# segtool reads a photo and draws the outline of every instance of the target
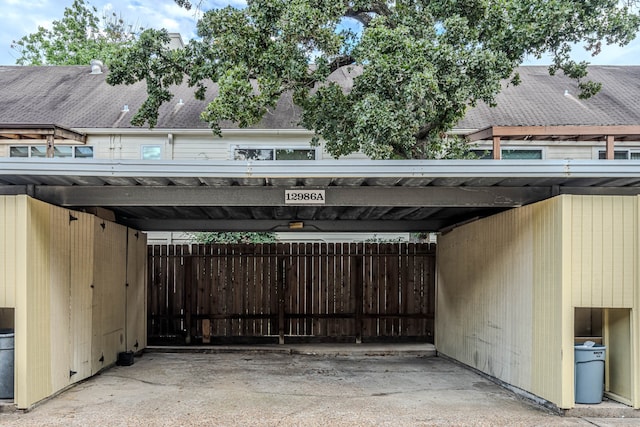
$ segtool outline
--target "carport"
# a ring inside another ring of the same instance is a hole
[[[433,231],[441,233],[445,251],[438,247],[437,262],[438,279],[435,344],[438,351],[564,408],[573,407],[573,353],[574,308],[582,306],[632,310],[638,297],[582,301],[571,297],[571,272],[564,267],[574,252],[551,238],[545,247],[537,236],[571,236],[565,230],[589,226],[566,222],[577,209],[570,206],[588,201],[592,207],[609,200],[633,230],[628,245],[631,257],[637,259],[637,204],[640,187],[639,163],[631,161],[426,161],[208,162],[77,161],[2,159],[0,163],[0,196],[32,198],[73,212],[82,211],[136,230],[149,231],[367,231]],[[548,357],[505,357],[494,349],[508,348],[512,355],[536,350],[523,336],[547,343],[539,352]],[[630,362],[621,374],[637,372],[637,341],[627,334],[631,345],[621,358]],[[544,301],[548,320],[533,323],[519,317],[521,307],[536,314]],[[626,397],[633,406],[640,406],[639,381],[633,378]],[[625,330],[633,331],[638,319],[627,314],[628,328],[619,327],[609,335],[624,342]],[[512,261],[535,260],[515,278],[509,273]],[[522,258],[509,257],[509,252],[494,250],[516,240],[522,244],[514,249]],[[624,292],[639,288],[637,271],[633,267]],[[527,285],[531,292],[518,293],[519,279],[534,277]],[[527,226],[530,222],[547,224],[543,235]],[[469,297],[477,285],[486,299]],[[488,313],[506,313],[497,324]],[[481,283],[475,280],[488,270],[492,274]],[[618,217],[605,212],[605,217],[614,224]],[[515,300],[500,300],[500,295],[514,296]],[[136,309],[144,314],[146,299]],[[540,283],[548,284],[548,292],[541,291]],[[528,241],[519,240],[525,229]],[[556,262],[537,262],[552,257]],[[624,318],[625,313],[611,313]],[[547,340],[541,332],[548,331]]]

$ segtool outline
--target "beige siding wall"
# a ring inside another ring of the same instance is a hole
[[[60,208],[23,196],[2,196],[0,200],[0,231],[2,254],[0,268],[0,296],[5,307],[15,308],[15,382],[14,399],[18,407],[26,408],[77,381],[84,379],[115,362],[119,351],[126,350],[125,330],[132,330],[133,343],[138,342],[138,351],[146,347],[145,333],[146,293],[146,235],[93,216]],[[138,237],[127,250],[127,235],[136,233]],[[130,321],[124,313],[135,313]]]
[[[94,242],[95,270],[93,280],[93,299],[92,308],[93,320],[92,355],[92,373],[96,373],[105,367],[115,363],[118,353],[125,350],[124,336],[125,322],[126,274],[126,247],[127,229],[123,226],[103,220],[95,220],[94,225],[95,238]]]
[[[640,357],[638,341],[633,333],[640,323],[638,290],[640,286],[639,274],[640,198],[635,196],[562,196],[510,211],[463,226],[438,239],[438,285],[436,327],[436,346],[438,351],[565,408],[574,407],[574,319],[576,307],[599,307],[605,309],[605,342],[609,344],[607,388],[636,406],[640,406]]]
[[[533,205],[508,211],[458,228],[439,238],[437,260],[438,282],[436,326],[436,347],[438,351],[515,386],[557,403],[561,401],[563,382],[558,380],[562,373],[561,335],[557,333],[562,324],[561,257],[560,218],[556,217],[560,201],[555,199]]]
[[[92,351],[92,317],[94,265],[94,245],[95,235],[94,230],[96,217],[74,212],[73,216],[78,219],[69,223],[70,245],[69,261],[71,266],[70,277],[70,316],[69,345],[71,349],[69,366],[76,374],[70,376],[69,381],[73,383],[89,377],[92,373],[91,355]]]
[[[573,146],[555,145],[551,145],[546,147],[546,159],[551,160],[578,159],[583,159],[587,160],[592,159],[592,153],[593,151],[591,146]]]
[[[570,280],[574,307],[600,307],[631,308],[634,303],[633,294],[638,281],[636,277],[638,225],[638,197],[574,196],[568,197],[567,207],[570,211],[570,263],[566,266],[571,269]]]
[[[126,322],[126,350],[135,352],[141,350],[146,347],[147,329],[147,315],[146,311],[147,291],[147,239],[146,234],[130,229],[128,230],[127,261],[127,275]]]
[[[158,132],[153,134],[141,135],[90,135],[87,144],[94,147],[94,158],[99,159],[119,160],[124,159],[141,159],[142,147],[146,145],[156,145],[161,147],[163,160],[232,160],[234,147],[251,148],[310,148],[311,133],[297,132],[242,133],[228,132],[223,133],[223,137],[219,138],[211,133],[197,134],[174,134],[171,143],[167,133]],[[334,159],[325,150],[322,143],[318,150],[318,160]],[[342,159],[368,159],[361,153],[352,153]]]
[[[26,213],[27,209],[26,198],[18,198],[14,196],[0,196],[0,308],[15,308],[16,298],[16,287],[26,282],[26,242],[27,222]]]
[[[17,290],[16,311],[16,334],[15,339],[16,387],[15,394],[18,405],[23,402],[33,403],[50,395],[52,391],[52,355],[50,329],[51,323],[59,320],[51,318],[51,302],[52,290],[50,272],[51,274],[51,218],[49,205],[28,198],[27,221],[27,281]],[[59,290],[53,288],[53,293]]]

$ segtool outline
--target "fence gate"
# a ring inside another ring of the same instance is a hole
[[[157,245],[148,247],[148,342],[155,345],[168,344],[243,342],[289,342],[312,341],[349,342],[385,341],[389,340],[433,342],[435,297],[435,245],[407,243],[377,244],[278,243],[273,244]]]

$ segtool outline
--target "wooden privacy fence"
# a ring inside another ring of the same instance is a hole
[[[148,339],[150,344],[173,344],[242,341],[277,341],[281,343],[306,340],[347,341],[413,340],[433,342],[435,297],[435,245],[407,243],[377,244],[278,243],[274,244],[156,245],[148,247]]]

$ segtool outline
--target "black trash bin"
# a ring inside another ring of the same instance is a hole
[[[604,378],[605,358],[606,346],[590,342],[580,345],[575,345],[575,403],[588,404],[601,403],[603,398],[604,388]]]
[[[0,329],[0,399],[14,399],[14,352],[15,342],[13,329]]]

